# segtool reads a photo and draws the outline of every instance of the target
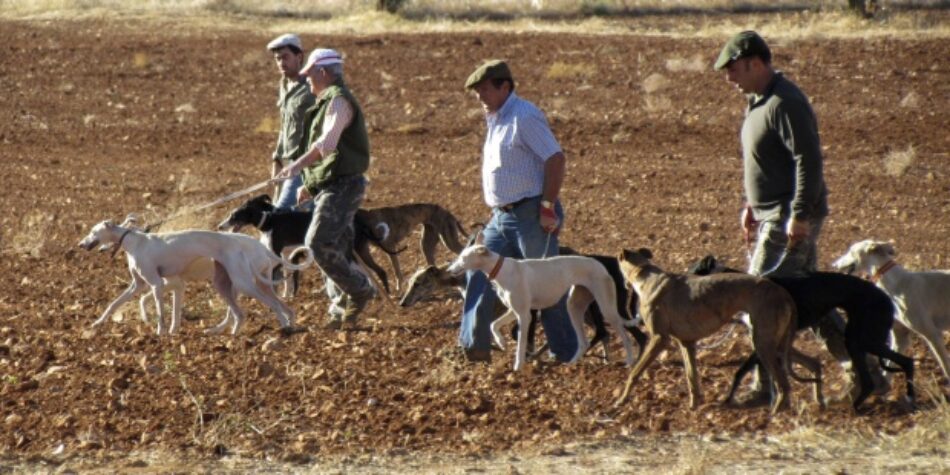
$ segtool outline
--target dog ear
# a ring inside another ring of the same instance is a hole
[[[705,256],[688,267],[687,274],[700,275],[708,275],[716,267],[717,263],[715,257],[712,255],[707,255]]]
[[[884,257],[892,257],[896,256],[896,250],[892,243],[888,242],[873,242],[868,248],[868,252],[872,254],[878,255]]]
[[[643,256],[648,259],[653,259],[653,254],[648,248],[642,247],[637,250],[637,252]]]
[[[488,256],[490,253],[489,249],[483,245],[477,245],[475,248],[475,254],[481,256]]]

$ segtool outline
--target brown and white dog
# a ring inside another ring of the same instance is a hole
[[[776,284],[762,278],[741,274],[720,274],[702,277],[690,277],[665,272],[651,262],[652,252],[642,248],[635,251],[624,249],[618,257],[623,274],[639,297],[639,312],[650,335],[645,349],[635,367],[631,370],[622,393],[613,406],[618,407],[628,399],[633,384],[658,355],[669,340],[675,340],[680,346],[689,388],[691,408],[697,408],[703,400],[696,363],[696,341],[711,335],[725,324],[733,321],[737,313],[744,312],[749,315],[753,346],[779,392],[772,406],[772,412],[789,407],[790,386],[788,378],[791,344],[796,328],[795,303],[786,291]]]

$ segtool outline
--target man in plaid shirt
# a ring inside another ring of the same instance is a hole
[[[491,60],[480,66],[466,81],[465,87],[476,94],[486,113],[487,130],[483,148],[482,179],[485,202],[492,210],[491,218],[482,233],[484,246],[503,256],[521,259],[549,257],[558,255],[558,232],[563,221],[563,212],[558,197],[565,174],[565,157],[542,112],[533,104],[514,94],[515,84],[508,65],[502,60]],[[480,272],[470,272],[467,281],[459,341],[470,361],[490,361],[490,325],[493,319],[496,296],[486,275]],[[541,321],[551,350],[559,361],[570,361],[577,350],[577,340],[566,311],[566,296],[555,306],[541,311]]]

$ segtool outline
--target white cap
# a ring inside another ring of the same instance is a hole
[[[315,49],[309,56],[307,61],[299,73],[302,75],[306,74],[312,67],[321,67],[336,64],[343,64],[343,57],[337,51],[330,49]]]
[[[292,46],[302,51],[303,50],[300,38],[295,34],[285,34],[280,36],[268,43],[267,48],[269,50],[274,50],[288,46]]]

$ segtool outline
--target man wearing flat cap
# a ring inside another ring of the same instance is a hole
[[[744,172],[745,203],[740,219],[746,245],[752,247],[749,274],[780,277],[798,275],[817,270],[817,243],[823,222],[828,214],[827,190],[823,176],[823,161],[816,116],[806,95],[791,81],[772,67],[770,47],[755,31],[744,31],[727,40],[713,67],[725,72],[726,79],[747,97],[747,105],[740,135]],[[837,312],[832,312],[821,324],[818,333],[839,362],[850,361],[843,340],[844,321]],[[760,366],[756,391],[745,401],[750,405],[765,404],[769,402],[768,377]]]
[[[280,116],[280,128],[277,143],[272,156],[272,176],[276,176],[282,168],[295,160],[306,151],[307,131],[306,112],[314,103],[314,97],[300,71],[305,58],[300,38],[294,34],[284,34],[271,41],[267,46],[273,57],[281,76],[278,91],[277,105]],[[303,180],[298,176],[282,182],[276,195],[275,207],[279,209],[290,209],[296,205],[297,192]]]
[[[482,151],[482,182],[485,203],[491,208],[491,218],[482,232],[483,244],[502,256],[522,259],[552,257],[558,254],[558,232],[563,220],[563,211],[558,199],[565,174],[566,159],[543,114],[536,106],[514,94],[515,84],[509,66],[502,60],[490,60],[476,69],[466,81],[465,88],[474,92],[483,106],[487,128]],[[469,360],[481,361],[490,360],[490,325],[493,319],[496,297],[487,276],[480,272],[470,272],[467,281],[459,341]],[[567,316],[566,299],[562,299],[556,306],[541,311],[541,321],[551,350],[559,361],[571,361],[577,349],[577,338]]]
[[[344,82],[342,55],[333,49],[316,49],[311,53],[300,74],[306,77],[312,93],[316,96],[315,103],[308,111],[308,147],[306,152],[278,173],[279,178],[302,176],[302,185],[298,192],[298,203],[312,201],[314,206],[313,217],[304,241],[313,250],[315,260],[323,273],[330,301],[328,329],[340,329],[344,323],[355,325],[358,316],[376,293],[368,278],[350,259],[354,235],[353,222],[355,214],[364,199],[367,183],[364,175],[370,164],[370,146],[363,113],[355,97]]]

